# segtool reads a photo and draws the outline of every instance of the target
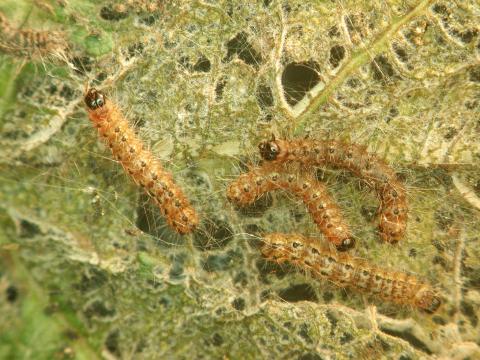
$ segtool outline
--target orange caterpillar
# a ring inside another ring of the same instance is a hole
[[[342,251],[346,251],[354,246],[355,240],[351,234],[348,226],[345,222],[339,208],[328,194],[325,186],[310,176],[302,176],[290,173],[284,168],[268,166],[264,166],[252,170],[239,176],[239,178],[230,184],[227,190],[227,197],[230,201],[242,206],[250,205],[264,194],[271,191],[281,189],[289,192],[302,199],[307,208],[321,232],[326,236],[327,240],[336,246],[337,250]]]
[[[358,291],[374,295],[384,300],[402,305],[409,305],[429,313],[434,313],[441,305],[441,296],[427,283],[419,281],[416,277],[400,272],[380,268],[372,265],[364,260],[351,257],[344,253],[337,253],[327,248],[320,247],[315,239],[307,238],[294,234],[273,233],[265,236],[261,252],[266,259],[277,263],[282,263],[288,261],[301,268],[315,277],[327,280],[340,287],[348,287]]]
[[[24,30],[20,30],[12,28],[5,16],[0,12],[0,51],[19,56],[30,56],[34,57],[39,56],[59,55],[64,54],[67,46],[63,33],[52,31],[41,31],[28,29]]]
[[[165,170],[157,159],[145,148],[143,144],[115,104],[102,93],[93,88],[87,91],[84,99],[88,108],[89,118],[98,130],[100,137],[104,139],[110,148],[115,158],[120,162],[127,173],[132,177],[136,184],[141,185],[154,200],[167,220],[168,224],[176,231],[181,234],[186,234],[192,232],[198,224],[198,216],[182,191],[174,181],[171,174]]]
[[[309,166],[328,165],[349,170],[355,175],[365,180],[367,184],[377,192],[381,203],[379,210],[380,216],[380,222],[379,226],[382,239],[390,243],[396,243],[405,235],[407,219],[407,204],[405,187],[397,178],[393,170],[384,162],[366,151],[365,147],[336,141],[325,141],[306,139],[301,139],[289,141],[273,139],[269,141],[264,141],[259,144],[260,154],[264,160],[275,163],[296,162]]]

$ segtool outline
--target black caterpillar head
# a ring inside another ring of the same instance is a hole
[[[104,106],[105,104],[105,96],[102,92],[98,91],[94,88],[90,88],[87,92],[84,98],[84,100],[88,108],[92,110],[95,110]]]
[[[442,304],[442,299],[441,297],[436,295],[432,298],[431,302],[427,308],[423,310],[427,313],[430,314],[431,314],[435,313]]]
[[[263,141],[258,145],[260,153],[263,159],[268,161],[272,161],[276,160],[280,152],[280,148],[275,139],[275,138],[271,137],[273,138],[270,140]]]
[[[442,304],[444,300],[442,296],[435,291],[429,288],[424,288],[417,293],[415,297],[415,304],[422,310],[427,314],[431,314],[435,313]]]
[[[337,251],[342,252],[344,252],[354,247],[356,242],[357,241],[353,238],[355,237],[349,237],[347,238],[342,240],[342,243],[336,246]]]

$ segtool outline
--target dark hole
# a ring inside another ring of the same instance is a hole
[[[328,303],[334,298],[334,294],[331,292],[327,291],[323,293],[322,297],[325,302]]]
[[[143,53],[144,49],[144,45],[142,43],[138,42],[133,44],[128,47],[128,56],[127,60],[134,57],[139,55]]]
[[[341,34],[337,26],[332,26],[329,30],[328,32],[328,36],[331,37],[331,38],[340,36]]]
[[[68,86],[64,85],[62,88],[62,90],[60,92],[60,96],[65,99],[67,100],[71,100],[74,98],[75,94],[74,90]]]
[[[108,351],[113,354],[119,357],[121,356],[121,353],[119,347],[119,334],[118,330],[115,330],[108,335],[105,341],[105,345]]]
[[[108,6],[104,6],[100,11],[100,17],[105,20],[110,21],[118,21],[127,17],[129,13],[125,12],[119,12],[114,9],[112,5]]]
[[[366,220],[369,222],[373,221],[376,216],[377,210],[377,208],[373,206],[362,205],[361,210],[360,209],[361,214],[364,218]]]
[[[349,333],[343,333],[341,337],[340,338],[340,344],[342,344],[342,345],[352,341],[353,340],[353,336]]]
[[[308,62],[291,63],[286,66],[282,75],[282,85],[284,89],[287,102],[292,106],[298,103],[305,95],[312,88],[321,80],[316,69],[318,69],[318,63],[311,61]]]
[[[480,195],[480,179],[477,179],[473,187],[474,192],[478,195]]]
[[[138,229],[157,238],[162,240],[157,242],[158,245],[162,247],[169,247],[182,245],[184,241],[167,223],[165,218],[161,213],[157,206],[154,205],[149,196],[142,192],[139,198],[139,204],[137,208],[137,216],[136,225]]]
[[[242,298],[236,298],[232,303],[232,305],[236,310],[241,311],[245,309],[245,304],[246,306],[245,300]]]
[[[272,0],[264,0],[263,3],[264,7],[267,7],[271,4]]]
[[[264,114],[261,120],[261,121],[266,123],[271,121],[273,119],[273,115],[271,114]]]
[[[433,353],[431,351],[425,343],[416,337],[411,333],[406,331],[397,331],[387,328],[382,327],[382,331],[388,334],[402,339],[408,342],[414,347],[430,355]]]
[[[290,287],[282,290],[278,293],[279,297],[286,301],[290,302],[307,301],[311,301],[316,302],[318,299],[314,291],[310,285],[306,284],[299,284],[297,285],[293,285]]]
[[[438,14],[446,15],[448,14],[448,10],[446,6],[441,4],[435,4],[432,8],[433,11]]]
[[[139,22],[147,26],[151,26],[155,23],[158,18],[156,15],[148,15],[140,18]]]
[[[464,103],[466,109],[470,110],[474,110],[478,105],[478,101],[476,100],[472,101],[468,100]]]
[[[241,258],[240,254],[234,251],[229,251],[227,254],[211,255],[207,257],[207,259],[203,262],[202,266],[205,271],[210,272],[223,271],[227,270],[232,267],[232,265],[236,262]]]
[[[236,210],[241,214],[245,216],[254,217],[261,217],[267,209],[271,207],[273,203],[272,195],[267,193],[259,199],[252,204],[242,207],[236,207]]]
[[[408,60],[408,56],[404,48],[402,47],[398,44],[394,43],[393,45],[393,49],[398,58],[401,62],[406,63]]]
[[[459,38],[460,38],[461,41],[466,44],[471,43],[473,39],[477,36],[478,32],[476,29],[472,30],[473,29],[471,29],[461,32],[456,32],[455,36]]]
[[[178,61],[179,64],[183,67],[189,70],[191,69],[191,64],[189,63],[189,59],[190,60],[188,56],[181,56]]]
[[[339,45],[334,45],[330,50],[330,54],[329,61],[330,63],[333,68],[337,68],[342,60],[344,59],[345,55],[345,49],[344,47]]]
[[[445,250],[445,246],[442,242],[437,239],[433,239],[435,240],[432,240],[432,245],[440,252],[444,252]]]
[[[40,233],[41,231],[38,225],[35,224],[26,220],[22,220],[20,223],[20,237],[25,238],[31,238]]]
[[[254,248],[258,248],[261,244],[261,242],[257,237],[261,236],[261,232],[262,234],[264,230],[260,225],[253,223],[248,224],[244,225],[245,233],[252,235],[257,235],[255,236],[248,236],[247,240],[249,245],[253,247]]]
[[[93,62],[91,58],[84,56],[80,57],[76,56],[77,57],[73,57],[72,62],[75,68],[75,72],[83,75],[91,71]]]
[[[55,84],[51,84],[48,89],[48,92],[52,95],[58,90],[57,86]]]
[[[18,297],[18,291],[16,287],[12,285],[11,285],[7,287],[6,292],[6,297],[7,301],[11,303],[15,302]]]
[[[316,353],[310,353],[312,352],[301,355],[296,359],[300,360],[322,360],[322,357]]]
[[[144,351],[147,347],[147,344],[145,339],[140,339],[135,347],[135,353],[140,353]]]
[[[476,82],[480,82],[480,66],[476,66],[471,69],[469,73],[469,77],[470,81]]]
[[[257,67],[262,62],[262,58],[260,54],[256,51],[248,41],[247,34],[243,32],[240,32],[232,39],[227,42],[227,55],[224,60],[224,62],[228,62],[233,58],[235,54],[243,61],[248,64]]]
[[[389,114],[392,118],[393,118],[397,116],[398,116],[399,112],[399,110],[397,108],[393,107],[391,109],[390,107]]]
[[[380,344],[384,353],[388,352],[391,348],[391,347],[387,342],[380,338],[379,341]]]
[[[215,346],[221,346],[224,342],[222,336],[217,333],[215,333],[212,338],[212,344]]]
[[[224,88],[226,84],[226,80],[223,78],[217,82],[215,89],[216,97],[216,101],[220,101],[222,99],[223,95]]]
[[[446,134],[444,136],[445,139],[450,140],[454,138],[454,137],[458,132],[458,130],[457,129],[453,127],[449,127],[447,130]]]
[[[95,83],[98,84],[102,83],[108,76],[106,72],[99,72],[95,80]]]
[[[114,315],[115,314],[115,310],[107,307],[103,302],[99,300],[96,300],[90,304],[85,310],[84,313],[86,317],[90,318],[94,316],[101,318],[106,317],[110,317]]]
[[[328,310],[325,315],[331,324],[331,329],[330,334],[333,336],[338,323],[338,319],[334,312]]]
[[[450,210],[444,209],[437,209],[434,214],[434,218],[440,229],[446,231],[450,229],[454,222],[454,214]]]
[[[436,315],[432,317],[432,319],[435,324],[442,325],[446,325],[447,323],[447,321],[443,318],[437,315]]]
[[[175,262],[172,266],[169,272],[169,279],[173,281],[177,281],[181,280],[185,278],[183,265],[182,262]]]
[[[378,81],[386,81],[392,78],[395,74],[395,72],[392,65],[389,63],[387,58],[383,55],[378,55],[380,56],[375,57],[374,61],[371,64],[371,68],[373,72],[373,78]]]
[[[355,89],[361,86],[361,83],[359,79],[355,78],[349,78],[346,83],[347,85],[353,89]]]
[[[365,20],[369,16],[360,12],[356,14],[352,13],[344,15],[344,19],[346,26],[351,38],[355,39],[359,36],[363,36],[367,26],[371,29],[373,28],[373,23]]]
[[[203,56],[202,55],[193,67],[193,70],[197,72],[206,72],[210,71],[211,67],[211,62],[205,57]]]
[[[469,303],[465,301],[462,301],[461,304],[461,311],[464,315],[468,317],[470,322],[471,322],[472,327],[476,327],[478,323],[478,318],[475,312],[475,310],[473,306]]]
[[[299,334],[307,343],[311,343],[313,342],[310,336],[309,337],[309,332],[308,325],[304,323],[302,325],[301,323]]]
[[[449,269],[448,263],[447,263],[446,259],[440,256],[437,255],[433,257],[432,262],[433,264],[442,266],[444,269],[448,271]]]
[[[215,219],[215,220],[210,219],[205,221],[203,226],[202,231],[199,231],[194,234],[194,243],[195,247],[203,251],[207,250],[218,249],[225,247],[229,243],[232,238],[233,231],[232,230],[228,223],[222,220]]]
[[[71,329],[66,329],[66,330],[62,332],[62,335],[68,339],[72,341],[77,340],[79,337],[78,333],[75,330]]]
[[[283,2],[282,7],[285,13],[290,13],[292,10],[292,6],[291,8],[290,4],[286,3],[284,3]]]
[[[97,269],[93,268],[83,274],[80,281],[75,287],[82,292],[86,292],[91,290],[96,289],[102,286],[106,283],[108,279],[107,275],[103,272]]]
[[[262,84],[257,87],[257,90],[256,95],[258,103],[261,109],[266,109],[264,108],[272,107],[274,103],[274,100],[271,88],[265,85]]]
[[[243,287],[247,286],[248,282],[248,278],[246,273],[244,272],[240,272],[240,273],[236,275],[234,279],[234,284],[236,285],[240,285],[238,286]]]

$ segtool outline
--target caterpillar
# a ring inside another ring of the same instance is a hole
[[[401,305],[409,305],[429,313],[434,313],[440,306],[442,302],[440,295],[431,285],[405,273],[377,267],[362,259],[350,257],[345,253],[338,253],[327,248],[322,248],[315,239],[308,238],[295,234],[270,233],[264,236],[261,251],[262,255],[269,261],[280,263],[288,261],[309,273],[314,277],[327,280],[340,287],[347,287],[354,290],[374,295],[386,301]]]
[[[67,44],[63,33],[56,31],[42,31],[29,29],[21,30],[13,28],[10,24],[5,16],[0,11],[0,50],[6,53],[18,56],[29,56],[36,57],[40,56],[59,55],[64,54],[67,47]]]
[[[379,226],[381,238],[385,241],[393,244],[402,239],[406,231],[407,217],[407,204],[405,187],[397,178],[395,173],[385,162],[366,151],[365,147],[353,144],[344,143],[339,141],[326,141],[307,139],[301,139],[289,141],[272,139],[259,143],[260,154],[264,160],[275,163],[296,162],[309,166],[328,165],[349,170],[355,175],[361,178],[372,188],[376,191],[380,200],[379,214],[380,219]]]
[[[93,88],[86,92],[84,99],[87,108],[90,120],[98,130],[99,135],[109,146],[114,156],[120,163],[136,184],[140,185],[155,202],[171,227],[180,234],[186,234],[192,232],[198,224],[198,215],[185,196],[183,192],[174,181],[172,175],[164,169],[161,164],[144,145],[135,133],[116,105],[101,92]]]
[[[335,245],[338,251],[345,251],[351,249],[355,244],[355,240],[343,218],[339,208],[328,194],[326,187],[321,183],[309,176],[295,174],[284,168],[268,166],[268,165],[253,169],[247,173],[241,174],[234,182],[230,183],[227,189],[227,198],[240,206],[246,206],[251,204],[267,192],[280,189],[289,192],[302,199],[317,226],[327,239],[330,242]]]

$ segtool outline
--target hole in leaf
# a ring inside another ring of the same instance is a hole
[[[285,68],[282,75],[282,82],[287,102],[292,106],[298,103],[305,95],[311,89],[321,80],[317,70],[319,65],[313,61],[309,61],[307,62],[296,62],[288,64]]]
[[[342,60],[344,59],[345,55],[345,49],[344,47],[339,45],[334,45],[330,50],[330,54],[329,61],[330,63],[333,68],[337,68]]]

